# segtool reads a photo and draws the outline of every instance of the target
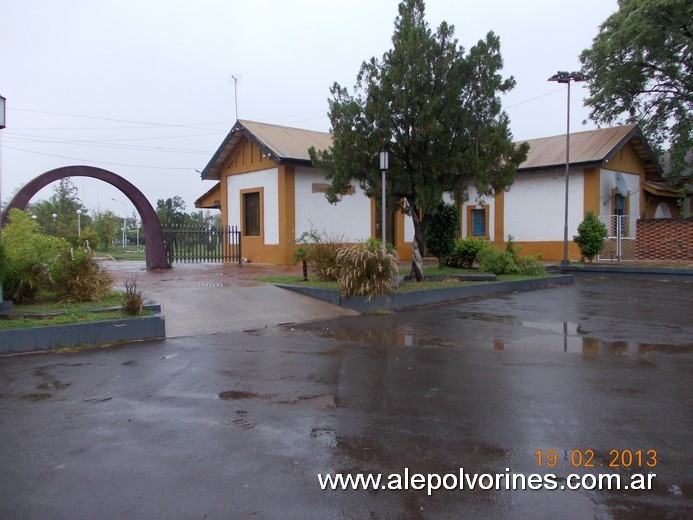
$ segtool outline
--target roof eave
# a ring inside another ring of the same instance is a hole
[[[520,167],[516,170],[520,173],[539,171],[557,170],[559,169],[564,170],[566,165],[564,161],[563,163],[554,164],[529,167]],[[598,167],[602,165],[602,161],[590,161],[584,162],[570,162],[569,164],[570,168],[585,168]]]

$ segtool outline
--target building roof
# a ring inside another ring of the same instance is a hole
[[[633,124],[618,126],[574,133],[570,133],[570,164],[582,167],[599,166],[614,156],[626,143],[631,142],[642,161],[647,175],[651,176],[660,177],[662,171],[657,159],[647,144],[638,126]],[[518,168],[519,173],[560,167],[564,167],[566,163],[566,137],[564,133],[563,135],[534,139],[526,141],[530,146],[527,158]]]
[[[321,132],[245,120],[238,120],[202,172],[201,176],[203,180],[220,180],[223,165],[238,143],[244,136],[259,147],[263,153],[279,164],[287,163],[311,164],[308,151],[312,146],[318,150],[329,149],[332,145],[332,134],[325,132]]]
[[[201,173],[202,180],[220,180],[224,163],[242,138],[247,138],[259,147],[263,153],[279,164],[286,163],[311,164],[308,151],[312,146],[321,151],[332,147],[332,135],[327,132],[321,132],[245,120],[238,120]],[[660,178],[662,173],[661,166],[646,141],[637,125],[630,124],[580,132],[570,133],[570,164],[579,167],[600,167],[630,141],[636,152],[642,160],[647,177]],[[518,168],[519,173],[558,168],[565,166],[566,137],[562,135],[528,140],[530,147],[527,158]]]

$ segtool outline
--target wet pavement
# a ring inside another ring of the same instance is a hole
[[[264,277],[300,274],[300,267],[293,267],[252,264],[240,266],[233,264],[175,264],[172,270],[146,270],[144,262],[105,261],[104,266],[113,276],[117,288],[123,289],[125,280],[136,280],[138,287],[147,299],[159,303],[166,321],[166,334],[168,338],[233,331],[316,320],[342,316],[354,316],[356,312],[277,287],[257,280]]]
[[[28,355],[0,358],[0,518],[372,518],[562,518],[633,519],[690,518],[693,514],[693,312],[693,283],[613,280],[578,276],[575,285],[476,300],[383,316],[342,317],[303,325],[265,327],[63,354]],[[458,474],[461,467],[467,473],[556,474],[560,486],[569,474],[617,473],[625,479],[636,473],[656,473],[652,490],[443,490],[356,490],[322,491],[318,473],[421,474]],[[538,467],[537,450],[545,458],[556,450],[556,467]],[[624,451],[646,455],[625,465]],[[656,466],[648,467],[648,450],[656,450]],[[618,449],[620,467],[608,468]]]

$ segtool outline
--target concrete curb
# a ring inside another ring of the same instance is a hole
[[[165,321],[159,304],[145,304],[145,308],[155,313],[151,316],[116,319],[85,323],[80,323],[20,329],[0,330],[0,355],[48,350],[57,348],[72,347],[83,344],[100,344],[165,338]]]
[[[597,274],[605,276],[663,280],[672,281],[693,281],[693,269],[658,267],[628,266],[618,265],[619,266],[597,265],[568,265],[566,266],[556,265],[547,267],[547,271],[554,272],[580,274]]]
[[[370,314],[382,310],[391,310],[396,311],[476,297],[502,293],[540,289],[556,285],[572,284],[574,280],[573,275],[558,275],[542,278],[516,281],[485,283],[455,287],[399,293],[391,293],[386,295],[375,297],[368,301],[366,297],[355,296],[342,298],[337,289],[327,289],[286,284],[275,284],[276,286],[299,293],[366,314]]]

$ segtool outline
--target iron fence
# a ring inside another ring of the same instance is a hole
[[[168,228],[163,231],[169,267],[175,262],[182,263],[236,262],[242,266],[241,231],[235,226],[208,227],[200,226],[180,226],[173,228]]]

